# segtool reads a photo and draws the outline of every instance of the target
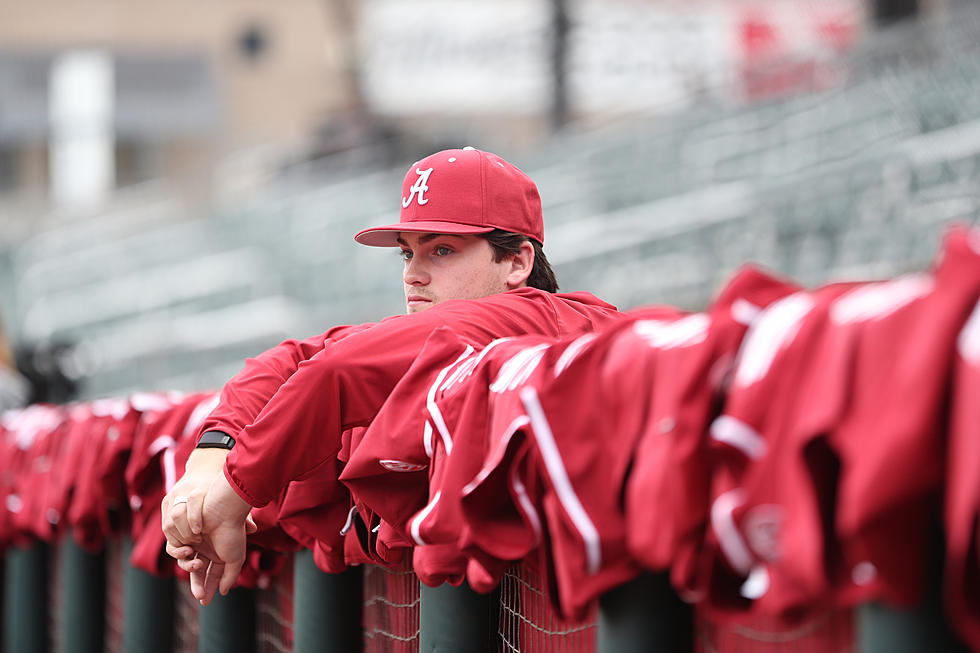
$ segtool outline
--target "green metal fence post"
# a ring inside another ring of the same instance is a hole
[[[465,581],[460,587],[445,584],[432,588],[422,584],[420,588],[420,624],[419,653],[441,653],[489,651],[498,626],[499,612],[499,593],[479,594],[472,590]]]
[[[99,653],[103,650],[105,626],[105,606],[106,588],[105,552],[90,553],[81,548],[70,533],[60,541],[58,555],[59,561],[57,584],[58,601],[60,617],[56,622],[57,640],[65,650]]]
[[[328,574],[316,567],[311,550],[303,550],[294,555],[293,618],[294,653],[329,651],[337,653],[356,653],[362,650],[362,637],[361,616],[363,600],[363,575],[360,567],[352,567],[340,574]]]
[[[941,651],[945,653],[967,653],[969,649],[962,644],[951,630],[943,615],[940,592],[931,590],[925,599],[917,606],[907,609],[901,609],[881,603],[870,603],[859,606],[855,614],[856,638],[856,650],[862,653],[916,653],[922,651]]]
[[[617,587],[600,597],[599,604],[598,637],[598,653],[665,652],[687,652],[693,650],[693,608],[681,600],[673,590],[666,574],[643,573],[635,579]]]
[[[966,653],[968,650],[956,641],[946,626],[941,613],[933,606],[924,604],[908,610],[902,610],[878,603],[872,603],[859,606],[856,614],[857,636],[857,651],[864,653],[917,653],[923,651],[941,651],[945,653],[960,652]]]
[[[966,653],[968,650],[952,631],[944,616],[942,605],[942,573],[945,543],[938,525],[933,530],[928,557],[927,582],[924,598],[920,604],[910,609],[900,609],[880,603],[870,603],[858,607],[855,614],[855,634],[856,650],[862,653],[913,653],[921,651],[941,651],[945,653]]]
[[[4,653],[34,653],[48,650],[48,546],[42,542],[36,542],[25,547],[11,546],[5,556],[4,584],[3,649]]]
[[[123,649],[124,653],[170,653],[174,648],[175,581],[173,577],[163,578],[155,576],[133,566],[129,561],[133,543],[128,538],[123,542],[123,553],[120,565],[123,576],[124,606]]]
[[[201,607],[199,611],[198,636],[198,653],[256,653],[256,617],[255,590],[238,588],[231,590],[226,597],[216,593],[213,601],[207,606]]]

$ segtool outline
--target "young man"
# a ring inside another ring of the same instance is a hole
[[[202,426],[202,438],[187,464],[185,474],[163,500],[162,511],[167,550],[190,575],[193,595],[206,605],[218,588],[224,594],[232,587],[244,560],[249,510],[277,499],[289,482],[336,472],[342,432],[369,424],[434,329],[447,325],[474,347],[482,347],[495,338],[533,333],[556,336],[594,329],[619,316],[615,308],[587,293],[557,294],[557,283],[543,252],[543,222],[536,184],[515,166],[490,153],[468,148],[438,152],[410,166],[403,183],[399,223],[358,232],[354,240],[369,246],[401,247],[407,314],[364,325],[337,327],[305,341],[288,341],[246,362],[244,369],[223,387],[220,403]]]

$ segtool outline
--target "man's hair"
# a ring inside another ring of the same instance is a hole
[[[495,261],[499,262],[508,255],[514,255],[520,252],[521,244],[525,241],[530,241],[534,250],[534,261],[532,270],[527,280],[528,286],[554,293],[558,291],[558,283],[554,272],[544,253],[541,243],[526,236],[498,229],[488,233],[479,235],[487,240],[494,250],[495,256]]]

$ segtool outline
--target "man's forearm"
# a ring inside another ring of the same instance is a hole
[[[195,448],[191,453],[187,461],[185,468],[185,475],[192,474],[196,475],[210,471],[214,475],[220,473],[223,467],[229,451],[228,449],[216,448]]]

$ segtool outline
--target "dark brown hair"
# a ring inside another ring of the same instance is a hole
[[[480,236],[488,241],[495,251],[495,260],[498,262],[508,255],[514,255],[520,252],[521,244],[525,241],[530,241],[534,250],[534,260],[532,270],[527,280],[528,286],[554,293],[558,291],[558,283],[554,272],[544,253],[541,243],[526,236],[498,229]]]

